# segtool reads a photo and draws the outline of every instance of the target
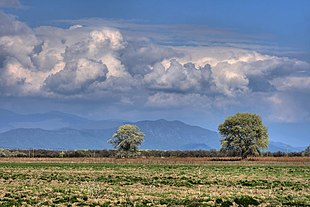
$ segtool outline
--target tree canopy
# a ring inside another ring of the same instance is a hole
[[[222,147],[221,150],[227,152],[231,154],[240,155],[243,159],[250,155],[255,155],[255,156],[260,154],[261,149],[267,148],[268,144],[268,132],[267,128],[263,125],[262,120],[260,116],[256,114],[246,113],[238,113],[234,115],[227,118],[223,123],[219,125],[218,129],[222,137],[221,143]]]
[[[144,140],[144,133],[142,133],[138,127],[139,126],[129,124],[125,124],[125,125],[120,126],[113,136],[112,137],[108,142],[112,144],[115,149],[118,150],[118,155],[123,157],[124,156],[133,156],[137,155],[138,147]]]

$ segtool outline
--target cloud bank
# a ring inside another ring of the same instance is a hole
[[[204,110],[222,110],[236,105],[259,109],[267,107],[273,120],[294,122],[303,119],[309,119],[310,107],[303,102],[310,101],[310,85],[310,63],[291,58],[269,55],[252,50],[241,49],[237,47],[211,46],[165,46],[152,42],[146,37],[134,37],[123,33],[118,29],[101,25],[91,26],[73,25],[66,29],[62,28],[42,26],[34,29],[19,21],[13,16],[0,12],[0,97],[35,97],[40,98],[76,100],[90,99],[104,104],[113,102],[118,104],[160,108],[175,107],[195,107]]]

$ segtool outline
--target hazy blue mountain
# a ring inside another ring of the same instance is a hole
[[[141,121],[134,123],[139,127],[141,131],[145,133],[145,140],[141,146],[146,149],[151,149],[178,150],[185,149],[189,150],[194,149],[218,149],[220,146],[219,137],[218,133],[199,127],[195,126],[191,126],[182,122],[178,121],[169,121],[161,119],[156,121]],[[205,145],[201,145],[202,142]]]
[[[19,116],[19,115],[13,112],[7,110],[1,109],[0,110],[0,116],[1,114],[0,118],[0,121],[6,120],[9,121],[13,119],[15,118],[13,117]]]
[[[7,131],[11,129],[22,128],[37,128],[49,130],[53,130],[65,128],[71,128],[80,130],[81,129],[108,129],[120,126],[125,122],[121,120],[91,120],[78,116],[66,113],[59,112],[53,111],[47,113],[25,114],[20,114],[16,113],[6,110],[0,109],[0,132]]]
[[[116,128],[124,124],[125,122],[126,121],[118,120],[101,120],[97,121],[90,121],[86,123],[71,125],[72,128],[79,129],[93,129],[104,130],[114,128]]]
[[[52,149],[104,149],[111,148],[107,141],[117,129],[118,125],[114,127],[118,122],[116,122],[110,126],[114,126],[111,128],[101,129],[93,129],[95,128],[77,130],[68,128],[56,130],[45,130],[36,128],[26,129],[14,129],[6,132],[0,133],[0,148],[29,148]],[[217,148],[219,147],[218,134],[203,128],[190,125],[177,121],[156,120],[158,121],[142,121],[134,123],[139,126],[141,130],[145,133],[145,141],[140,148],[147,149],[169,149],[174,150],[189,149],[204,149]]]
[[[106,142],[117,129],[121,125],[125,123],[131,123],[120,120],[103,120],[99,121],[89,120],[75,115],[53,111],[48,113],[26,114],[19,114],[9,111],[0,109],[0,148],[30,148],[53,149],[108,149],[112,146]],[[220,137],[218,133],[201,127],[188,125],[180,121],[169,121],[161,119],[154,121],[141,121],[133,123],[137,125],[145,135],[145,140],[140,148],[145,149],[179,150],[220,149]],[[270,141],[269,147],[269,151],[273,152],[280,151],[286,152],[301,151],[306,147],[295,147],[279,142],[274,142]]]
[[[15,113],[7,110],[0,109],[0,132],[4,131],[15,128],[11,125],[12,120],[17,119],[18,115],[18,114]]]
[[[92,122],[92,121],[86,119],[75,115],[54,111],[46,113],[26,114],[20,114],[5,110],[0,109],[0,131],[6,131],[10,129],[21,128],[30,128],[53,129],[58,129],[67,127],[71,127],[77,125],[83,125]]]
[[[71,129],[52,130],[34,129],[14,129],[0,134],[0,148],[7,148],[30,149],[34,148],[37,149],[97,149],[104,144],[104,140],[94,136],[89,133],[77,130]]]
[[[0,121],[13,122],[25,122],[23,121],[30,122],[34,122],[46,120],[55,119],[59,119],[69,123],[80,123],[90,121],[86,119],[78,116],[66,113],[59,112],[57,111],[53,111],[46,113],[25,114],[20,114],[6,110],[2,109],[0,109]]]
[[[184,145],[182,149],[180,150],[190,150],[188,149],[193,150],[210,150],[211,148],[211,147],[203,143],[191,143],[193,144],[188,144]]]
[[[277,151],[286,152],[297,152],[304,151],[306,147],[294,147],[290,145],[280,142],[276,142],[270,141],[269,144],[268,151],[273,152],[279,152]]]

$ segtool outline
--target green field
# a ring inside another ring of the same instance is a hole
[[[150,164],[146,165],[140,164],[111,164],[95,163],[91,164],[83,163],[30,163],[26,164],[20,163],[0,163],[0,206],[310,206],[310,166],[271,166],[259,165],[255,166],[221,165],[160,165]]]

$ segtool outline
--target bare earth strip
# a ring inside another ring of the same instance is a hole
[[[194,164],[213,165],[275,165],[279,165],[302,166],[310,166],[310,156],[306,157],[250,157],[246,160],[239,160],[239,158],[231,157],[212,157],[196,158],[190,157],[186,158],[176,157],[151,157],[129,158],[94,158],[90,157],[82,158],[18,158],[14,157],[8,158],[0,158],[0,162],[29,163],[113,163],[136,164]]]

